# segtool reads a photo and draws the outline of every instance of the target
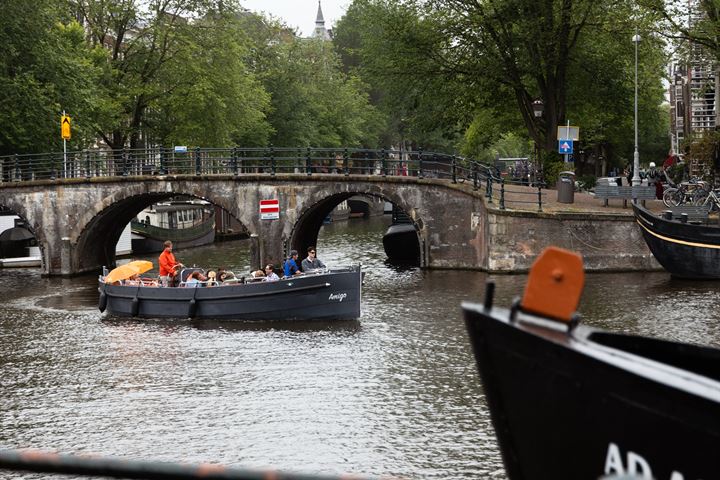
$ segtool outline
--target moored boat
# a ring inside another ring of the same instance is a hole
[[[394,208],[392,216],[392,222],[384,235],[382,240],[384,249],[387,256],[391,261],[406,263],[418,263],[420,256],[420,251],[417,232],[411,218],[406,214]]]
[[[664,268],[674,276],[682,278],[699,279],[720,279],[720,226],[700,222],[686,221],[656,215],[640,205],[633,203],[633,208],[637,222],[641,228],[644,239],[653,255]]]
[[[166,240],[172,241],[176,249],[195,247],[214,243],[215,237],[215,213],[209,202],[198,200],[179,200],[152,205],[138,214],[138,219],[131,221],[132,239],[132,251],[137,254],[158,252],[162,251]]]
[[[105,284],[102,275],[99,280],[100,310],[107,310],[110,314],[118,316],[153,318],[197,318],[239,320],[299,320],[330,319],[347,320],[359,318],[361,311],[361,285],[362,273],[359,265],[306,274],[272,282],[237,283],[195,288],[122,285]]]
[[[551,249],[543,254],[533,267],[523,299],[508,310],[492,306],[492,284],[488,285],[484,305],[463,303],[464,315],[506,470],[510,479],[595,479],[607,475],[613,478],[640,478],[670,480],[712,478],[720,471],[720,459],[711,453],[720,446],[720,350],[651,338],[612,333],[580,325],[575,313],[583,285],[582,261],[579,256],[559,249]]]

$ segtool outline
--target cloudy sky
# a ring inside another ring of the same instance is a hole
[[[314,29],[318,4],[318,0],[241,0],[241,4],[247,9],[258,12],[264,12],[280,19],[292,27],[298,28],[302,36],[309,36]],[[351,0],[321,0],[321,4],[326,28],[332,28],[335,22],[341,18]]]

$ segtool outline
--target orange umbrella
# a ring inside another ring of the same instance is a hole
[[[112,270],[105,278],[105,283],[109,284],[112,283],[129,278],[134,275],[141,274],[150,270],[154,267],[151,261],[136,260],[120,266]]]

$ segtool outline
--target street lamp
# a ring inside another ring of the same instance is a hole
[[[640,37],[637,32],[637,26],[636,28],[636,33],[632,39],[635,45],[635,84],[634,107],[634,148],[633,169],[632,186],[639,185],[641,182],[639,172],[640,167],[639,162],[638,139],[638,45],[640,41]]]
[[[532,102],[532,106],[534,117],[538,119],[543,116],[544,104],[542,99],[537,99]],[[533,169],[536,172],[538,172],[540,168],[539,156],[539,152],[536,139],[534,143],[535,164]],[[530,174],[530,169],[528,169],[528,177]]]

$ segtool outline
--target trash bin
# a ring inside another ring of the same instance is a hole
[[[559,172],[559,177],[557,183],[557,201],[560,203],[574,203],[574,172],[568,171]]]

